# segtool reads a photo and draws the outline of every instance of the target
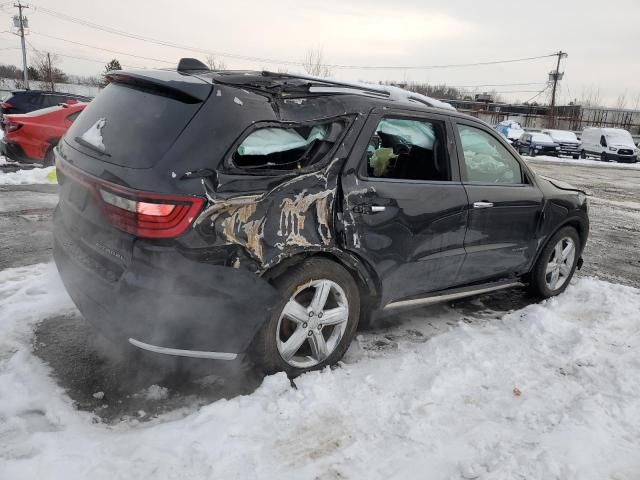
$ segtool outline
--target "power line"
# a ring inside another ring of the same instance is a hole
[[[453,88],[467,88],[490,87],[514,86],[521,86],[542,85],[547,83],[545,82],[532,82],[528,83],[514,83],[492,84],[466,85],[456,85],[450,86]]]
[[[535,99],[536,98],[540,95],[547,90],[548,90],[549,86],[548,83],[543,90],[540,91],[535,95],[523,103],[528,103]]]
[[[31,30],[30,33],[49,38],[73,44],[117,54],[122,55],[133,57],[141,59],[148,60],[170,64],[174,65],[178,62],[138,55],[110,49],[75,41],[59,37],[38,32]]]
[[[110,61],[107,60],[101,60],[93,58],[77,56],[65,54],[59,52],[51,51],[47,49],[47,52],[53,54],[57,56],[74,59],[98,63],[105,65]],[[27,41],[28,44],[33,50],[42,55],[44,53],[39,49],[31,42]],[[131,68],[139,68],[144,69],[144,66],[139,66],[120,64],[123,66]]]
[[[67,21],[113,34],[163,46],[207,54],[212,54],[217,56],[242,60],[273,64],[303,66],[305,62],[249,56],[226,52],[214,51],[186,45],[179,44],[131,33],[126,31],[102,25],[43,7],[35,5],[37,11]],[[365,65],[326,64],[328,68],[343,69],[380,70],[424,70],[454,68],[462,68],[513,63],[537,60],[554,56],[556,54],[548,54],[539,56],[513,59],[469,63],[434,65],[423,65],[419,66],[413,65],[404,66],[386,65],[371,66]]]

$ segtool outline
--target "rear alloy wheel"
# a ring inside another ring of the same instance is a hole
[[[314,367],[325,361],[336,349],[345,333],[348,321],[349,305],[345,292],[337,283],[327,279],[321,279],[302,286],[291,296],[280,316],[276,333],[276,342],[279,354],[283,360],[293,367],[305,369]]]
[[[274,311],[270,320],[258,335],[252,347],[252,352],[257,365],[266,372],[285,371],[292,377],[309,370],[319,369],[337,362],[345,353],[356,331],[360,312],[359,290],[353,278],[348,271],[336,263],[323,258],[313,258],[293,268],[274,282],[284,299]]]
[[[580,242],[579,237],[575,229],[571,227],[564,227],[552,237],[543,250],[532,272],[530,287],[534,293],[542,297],[546,298],[560,294],[566,289],[576,269]]]

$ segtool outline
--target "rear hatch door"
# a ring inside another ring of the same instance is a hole
[[[167,71],[150,74],[129,73],[114,75],[110,84],[87,106],[68,131],[58,149],[58,179],[60,186],[60,198],[56,216],[56,237],[75,252],[74,256],[90,268],[110,280],[116,280],[131,262],[133,246],[136,237],[113,227],[103,214],[95,185],[104,182],[136,190],[155,191],[148,188],[153,185],[154,167],[170,149],[209,96],[212,89],[211,83],[189,76]],[[162,184],[157,193],[173,193],[166,191],[166,184]]]

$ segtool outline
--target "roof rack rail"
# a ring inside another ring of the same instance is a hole
[[[307,80],[315,84],[309,86],[309,92],[314,93],[346,93],[387,98],[391,100],[411,102],[419,103],[429,107],[452,110],[456,109],[448,103],[417,93],[393,86],[366,83],[362,82],[346,82],[333,80],[320,77],[291,74],[285,74],[263,71],[262,76],[272,76],[296,79]]]

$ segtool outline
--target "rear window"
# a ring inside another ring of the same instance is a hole
[[[187,103],[161,92],[112,82],[86,107],[83,113],[69,130],[65,139],[76,148],[93,157],[109,163],[132,168],[150,168],[165,154],[200,107],[201,103]]]

